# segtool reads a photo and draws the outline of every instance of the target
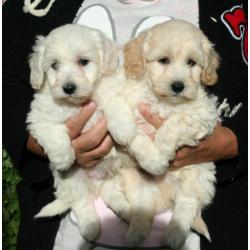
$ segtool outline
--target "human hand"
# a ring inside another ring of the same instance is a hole
[[[234,133],[229,128],[225,127],[223,127],[219,122],[211,135],[205,139],[201,140],[197,146],[193,147],[186,146],[176,152],[176,155],[169,169],[175,170],[188,165],[220,160],[224,159],[228,159],[237,156],[238,152],[238,148],[237,139]],[[145,119],[148,122],[152,125],[157,129],[161,126],[164,121],[164,119],[155,114],[150,112],[150,107],[144,104],[140,104],[138,108],[140,113]]]
[[[93,167],[97,165],[101,161],[103,157],[109,153],[113,145],[113,141],[110,135],[108,134],[106,118],[103,116],[98,120],[96,124],[87,131],[81,134],[81,131],[95,111],[97,105],[93,102],[92,102],[82,107],[78,115],[69,119],[66,123],[66,125],[69,129],[69,135],[72,141],[72,145],[75,151],[76,161],[80,166],[87,168]]]
[[[76,161],[80,166],[85,167],[93,167],[100,162],[102,157],[109,153],[113,145],[113,141],[107,130],[107,126],[105,117],[103,117],[91,128],[85,133],[81,134],[82,129],[93,114],[96,108],[95,102],[90,104],[83,106],[77,116],[73,117],[66,122],[66,126],[68,127],[69,131],[69,136],[72,142],[72,145],[75,151]],[[42,157],[46,157],[46,155],[43,150],[43,149],[30,134],[27,141],[27,149],[31,152]]]

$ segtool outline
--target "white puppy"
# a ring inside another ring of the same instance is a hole
[[[154,214],[170,208],[173,212],[173,218],[165,233],[164,239],[165,243],[175,249],[181,246],[189,232],[191,227],[195,228],[209,238],[208,231],[200,218],[200,213],[204,206],[210,203],[215,193],[215,167],[212,162],[187,166],[175,172],[167,171],[170,161],[174,159],[176,150],[186,145],[193,146],[197,145],[199,141],[212,133],[218,121],[217,98],[213,96],[208,96],[204,89],[203,85],[214,85],[218,79],[216,71],[219,65],[218,56],[212,45],[202,31],[190,23],[179,20],[173,20],[157,25],[142,33],[135,39],[126,45],[124,49],[125,54],[125,75],[122,69],[110,79],[109,85],[114,87],[117,82],[124,83],[118,95],[119,97],[112,112],[116,115],[117,125],[123,118],[123,126],[117,126],[117,130],[112,129],[112,135],[116,135],[117,141],[128,148],[129,152],[135,157],[142,168],[151,174],[156,175],[155,179],[145,174],[141,173],[135,168],[123,168],[120,173],[123,177],[126,196],[131,206],[130,226],[127,236],[128,242],[132,245],[138,244],[147,236]],[[149,103],[152,111],[167,119],[156,132],[153,127],[148,127],[155,135],[154,140],[150,139],[135,121],[145,125],[146,123],[138,112],[137,107],[139,103]],[[124,117],[135,117],[127,125]],[[129,110],[124,107],[130,106]]]
[[[99,96],[104,96],[103,101],[109,103],[112,96],[99,91],[95,96],[94,92],[98,85],[102,85],[102,78],[113,73],[117,66],[117,49],[114,43],[110,41],[99,31],[79,25],[68,24],[54,30],[46,37],[39,36],[34,47],[30,60],[31,76],[30,76],[32,87],[37,90],[31,105],[31,110],[28,115],[27,120],[29,132],[43,148],[49,159],[55,183],[55,195],[57,199],[43,208],[36,217],[53,216],[64,212],[69,209],[73,210],[82,235],[88,240],[94,240],[100,234],[100,223],[94,208],[94,200],[99,191],[99,187],[102,186],[103,199],[122,216],[127,218],[128,204],[119,189],[119,181],[114,177],[111,182],[107,181],[104,186],[102,180],[96,181],[92,179],[93,172],[79,167],[74,163],[75,155],[65,122],[71,117],[77,114],[82,104],[92,99],[98,101]],[[97,174],[112,176],[114,172],[122,166],[133,166],[133,162],[125,154],[119,153],[113,148],[109,155],[97,167]],[[99,108],[85,126],[85,130],[91,127],[101,115]],[[124,212],[120,211],[124,208]]]

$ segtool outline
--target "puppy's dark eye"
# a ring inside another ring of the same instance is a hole
[[[196,62],[194,60],[190,59],[187,61],[187,64],[192,67],[196,65]]]
[[[86,66],[89,62],[89,60],[87,59],[79,59],[78,64],[82,66]]]
[[[169,64],[170,62],[169,58],[167,57],[165,57],[158,60],[158,62],[162,64]]]
[[[54,70],[58,70],[59,66],[58,62],[56,61],[52,63],[51,66]]]

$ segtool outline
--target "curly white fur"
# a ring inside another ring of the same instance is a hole
[[[122,193],[117,178],[107,179],[104,185],[102,180],[95,181],[91,178],[92,172],[75,165],[75,153],[74,153],[65,123],[68,119],[78,113],[82,104],[91,99],[97,99],[93,92],[101,82],[101,79],[115,71],[117,66],[117,49],[114,43],[105,38],[101,32],[83,26],[70,24],[60,27],[54,30],[46,37],[39,36],[33,49],[33,53],[30,58],[31,78],[31,84],[37,91],[31,104],[31,110],[28,115],[27,120],[29,132],[43,148],[49,159],[51,168],[54,178],[56,191],[55,195],[57,199],[43,208],[35,217],[53,216],[64,212],[71,208],[75,214],[81,234],[88,240],[94,240],[100,234],[100,223],[95,210],[93,202],[101,186],[103,199],[121,213],[123,217],[127,217],[128,206],[127,201]],[[122,166],[131,166],[135,164],[121,151],[117,153],[114,147],[107,157],[96,168],[96,170],[111,177]],[[88,129],[95,124],[101,113],[99,108],[86,125],[84,129]],[[74,92],[65,91],[66,84],[74,85]]]

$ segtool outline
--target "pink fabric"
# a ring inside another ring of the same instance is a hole
[[[101,219],[102,229],[101,235],[97,242],[103,244],[121,246],[126,246],[125,237],[126,233],[128,229],[128,225],[114,214],[104,203],[100,198],[95,201],[95,206],[100,219]],[[153,247],[162,246],[162,239],[164,231],[171,219],[172,213],[169,211],[162,214],[157,215],[154,220],[151,230],[150,234],[144,242],[142,246],[145,247]]]

